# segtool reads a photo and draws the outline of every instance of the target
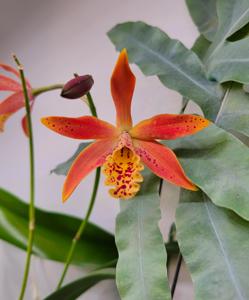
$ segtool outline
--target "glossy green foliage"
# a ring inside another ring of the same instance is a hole
[[[158,226],[158,222],[161,217],[159,203],[159,197],[158,193],[159,179],[147,171],[141,192],[136,197],[131,200],[126,200],[121,203],[121,211],[116,220],[116,231],[115,236],[119,254],[119,258],[117,266],[116,282],[121,298],[125,300],[131,300],[144,299],[142,300],[170,299],[170,290],[167,283],[166,262],[166,253],[162,237]]]
[[[36,226],[33,253],[41,257],[58,261],[64,262],[72,240],[78,227],[79,227],[81,220],[73,217],[56,213],[47,212],[40,209],[36,208]],[[17,197],[0,188],[0,211],[1,215],[0,222],[0,238],[26,251],[26,247],[28,232],[28,205]],[[117,252],[113,236],[107,232],[93,224],[89,223],[84,234],[84,238],[78,242],[72,262],[74,264],[80,266],[85,266],[94,267],[99,266],[117,258]],[[101,251],[98,250],[101,244]]]
[[[202,192],[196,193],[186,191],[182,191],[181,198],[181,202],[177,210],[176,218],[177,236],[183,256],[191,273],[195,289],[195,300],[208,300],[212,299],[227,300],[244,300],[249,299],[249,287],[248,283],[249,271],[249,262],[248,258],[249,246],[249,223],[239,217],[231,211],[217,207]]]
[[[86,291],[90,288],[92,287],[99,282],[104,280],[111,279],[115,279],[115,269],[104,269],[92,272],[89,274],[68,284],[67,284],[58,290],[46,297],[44,300],[74,300],[76,299]]]

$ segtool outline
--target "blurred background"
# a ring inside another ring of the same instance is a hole
[[[104,1],[90,0],[53,1],[17,0],[0,0],[0,61],[14,65],[10,53],[15,52],[25,67],[26,74],[34,88],[55,83],[63,83],[72,78],[73,73],[92,74],[95,82],[92,93],[100,119],[115,122],[115,114],[109,87],[109,79],[118,54],[105,33],[118,23],[131,20],[141,20],[159,27],[172,37],[180,40],[190,48],[198,34],[188,13],[185,1],[155,0],[108,0]],[[36,205],[45,209],[74,215],[82,218],[86,212],[93,180],[93,174],[85,179],[67,203],[61,204],[61,191],[64,177],[49,174],[51,169],[71,156],[78,146],[78,142],[55,134],[41,125],[40,118],[47,115],[81,116],[89,113],[87,106],[79,100],[71,101],[60,98],[58,90],[41,95],[37,98],[32,115],[34,128],[36,172]],[[25,199],[29,199],[28,144],[20,125],[24,110],[9,119],[4,133],[0,135],[0,186]],[[146,78],[135,65],[131,66],[137,78],[137,84],[134,97],[133,108],[134,123],[140,120],[162,112],[178,113],[182,97],[175,92],[167,89],[154,77]],[[0,299],[16,299],[19,291],[24,263],[25,253],[1,241],[0,246]],[[53,290],[63,267],[59,264],[34,258],[26,299],[40,299]],[[91,220],[110,232],[114,232],[116,215],[119,211],[119,203],[108,196],[108,189],[101,183]],[[165,236],[174,216],[175,199],[178,192],[176,188],[165,185],[161,204],[163,213],[163,218],[160,225]],[[79,299],[119,299],[112,282],[102,282]],[[183,269],[177,289],[175,299],[193,299],[190,280]],[[71,268],[67,281],[79,275],[83,271]]]

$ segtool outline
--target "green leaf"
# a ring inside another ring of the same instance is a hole
[[[82,151],[89,145],[90,145],[90,142],[86,142],[79,144],[79,145],[76,151],[73,155],[73,156],[69,158],[66,162],[62,163],[61,163],[54,168],[56,169],[51,170],[50,174],[51,173],[54,173],[58,175],[67,175],[68,171],[70,168],[73,162],[80,153]]]
[[[191,50],[196,53],[202,61],[205,56],[209,46],[210,46],[211,43],[202,35],[200,35],[196,40]]]
[[[243,89],[241,84],[231,83],[229,89],[228,87],[227,92],[221,112],[218,116],[217,120],[217,124],[221,127],[227,130],[231,130],[239,132],[249,137],[249,96]]]
[[[249,248],[249,223],[242,219],[232,212],[215,206],[203,193],[184,191],[181,196],[181,203],[177,209],[176,218],[177,236],[183,256],[190,272],[194,285],[196,300],[208,300],[212,299],[227,300],[244,300],[249,299],[249,287],[248,283],[249,271],[249,262],[248,258]],[[235,203],[237,198],[234,198]]]
[[[217,3],[217,10],[219,27],[217,32],[214,38],[213,43],[209,49],[207,55],[207,62],[211,60],[216,55],[219,50],[223,45],[228,37],[232,35],[244,26],[249,22],[249,0],[218,0]]]
[[[226,90],[219,113],[216,118],[216,124],[226,130],[233,132],[234,131],[238,132],[249,137],[249,96],[244,90],[242,85],[234,82],[223,86]],[[192,49],[202,60],[209,46],[210,42],[206,40],[202,35],[196,41]]]
[[[191,136],[173,141],[167,141],[167,144],[174,149],[182,164],[184,169],[191,180],[199,186],[209,197],[216,205],[231,209],[247,220],[249,220],[249,200],[248,196],[249,192],[249,167],[249,152],[246,146],[231,134],[214,125],[210,126],[196,134]]]
[[[81,220],[73,217],[56,213],[52,213],[36,208],[36,227],[33,253],[43,258],[64,262],[70,246],[72,238],[74,237],[75,233],[81,222]],[[28,234],[28,205],[20,200],[19,198],[0,188],[0,238],[22,249],[26,250],[26,246]],[[110,261],[117,258],[117,250],[115,244],[114,237],[102,229],[90,223],[86,227],[84,238],[79,241],[75,250],[75,254],[73,258],[72,263],[79,266],[97,267]],[[101,252],[99,250],[101,246]]]
[[[84,277],[76,280],[64,286],[58,290],[46,297],[44,300],[72,300],[76,299],[86,291],[93,286],[99,282],[108,279],[115,279],[115,269],[104,269],[92,272]]]
[[[249,71],[248,73],[249,65],[249,37],[235,42],[225,42],[222,47],[217,50],[215,55],[208,65],[208,76],[212,79],[217,81],[221,83],[228,81],[234,81],[242,83],[249,83]]]
[[[116,223],[116,231],[115,238],[119,253],[119,257],[116,272],[116,283],[122,300],[133,300],[141,299],[145,300],[164,299],[171,299],[170,292],[167,281],[166,274],[166,253],[162,237],[158,226],[158,222],[161,218],[158,191],[159,178],[149,173],[142,184],[143,188],[139,194],[131,200],[126,200],[121,203],[122,209],[117,218]]]
[[[199,32],[204,35],[206,39],[212,41],[217,30],[218,22],[216,8],[216,0],[186,0],[186,3],[191,16],[194,22],[198,28]]]
[[[117,49],[127,48],[130,60],[138,65],[144,74],[148,76],[152,75],[156,75],[164,85],[179,92],[185,97],[194,101],[201,107],[206,117],[214,119],[218,111],[222,94],[220,87],[215,83],[208,80],[201,62],[195,53],[188,49],[178,41],[170,38],[162,31],[159,28],[150,26],[142,22],[130,22],[116,25],[112,30],[108,32],[108,36],[115,45]]]

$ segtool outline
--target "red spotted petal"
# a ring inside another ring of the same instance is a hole
[[[19,78],[20,76],[20,75],[19,71],[10,66],[3,63],[0,63],[0,68],[2,68],[4,70],[13,74]],[[31,85],[29,81],[26,78],[26,83],[28,88],[31,89]]]
[[[53,117],[45,117],[40,120],[45,126],[54,131],[60,134],[71,138],[78,139],[97,139],[110,138],[118,135],[119,133],[118,129],[112,125],[95,117],[89,116],[85,116],[77,118],[63,117],[51,116]]]
[[[63,202],[67,200],[72,193],[79,184],[91,171],[100,166],[105,162],[107,156],[112,153],[116,141],[113,139],[106,139],[104,140],[96,141],[83,150],[78,156],[72,165],[68,173],[63,189]]]
[[[131,136],[140,139],[174,139],[182,137],[193,134],[207,127],[210,123],[208,120],[200,116],[192,115],[186,115],[166,114],[162,114],[153,117],[149,119],[142,121],[132,128],[130,132]]]
[[[113,99],[115,104],[116,110],[116,118],[117,126],[127,130],[131,128],[132,124],[131,109],[131,103],[136,81],[135,77],[131,70],[129,66],[127,53],[124,48],[120,54],[113,72],[111,79],[111,91]]]
[[[11,78],[4,76],[5,75],[0,75],[0,91],[14,91],[14,92],[22,90],[22,88],[20,84],[16,81]]]
[[[20,91],[10,95],[4,100],[0,103],[0,115],[5,114],[9,114],[13,113],[17,111],[21,108],[25,106],[24,98],[23,93],[24,92]]]
[[[197,190],[197,188],[190,180],[186,175],[177,158],[173,151],[166,147],[154,141],[148,141],[134,140],[134,145],[137,153],[141,158],[144,164],[153,172],[160,177],[178,186],[191,190]]]

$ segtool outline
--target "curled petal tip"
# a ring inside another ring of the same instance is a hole
[[[192,183],[192,187],[191,185],[187,188],[185,189],[187,189],[194,192],[198,191],[200,189],[193,183],[192,182],[189,178],[190,183]]]
[[[69,196],[70,195],[66,195],[63,191],[62,198],[62,202],[63,204],[68,200]]]
[[[48,123],[47,118],[49,117],[42,117],[40,120],[43,125],[47,126],[47,121]]]

